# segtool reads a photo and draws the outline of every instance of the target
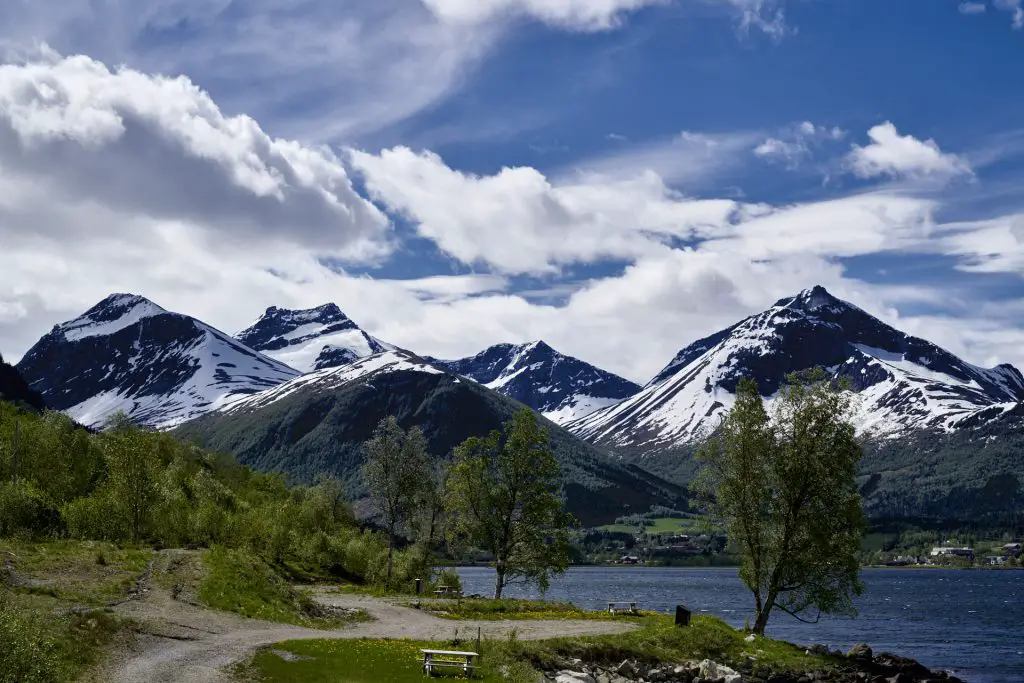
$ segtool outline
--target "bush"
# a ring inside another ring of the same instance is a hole
[[[55,532],[60,526],[60,513],[52,508],[37,489],[32,484],[20,483],[16,485],[5,483],[0,486],[0,537],[18,536],[25,538],[37,537]]]
[[[121,508],[102,490],[90,496],[76,499],[65,505],[62,512],[68,533],[72,538],[87,540],[121,541],[126,539],[129,535],[128,523]]]
[[[0,683],[49,683],[62,679],[58,654],[58,646],[46,624],[38,617],[24,613],[17,609],[5,594],[0,594]]]

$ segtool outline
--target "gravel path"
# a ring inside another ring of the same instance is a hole
[[[319,630],[246,619],[231,614],[207,610],[174,600],[164,591],[154,587],[145,597],[119,606],[117,611],[142,623],[143,631],[134,647],[103,672],[103,679],[112,683],[202,683],[228,681],[227,668],[244,659],[261,647],[286,640],[311,639],[398,638],[420,640],[440,640],[454,637],[457,630],[464,637],[475,637],[479,626],[484,637],[502,637],[514,630],[521,639],[539,640],[560,636],[591,635],[627,632],[635,627],[631,624],[595,621],[457,621],[441,619],[417,610],[392,604],[378,598],[327,593],[317,595],[317,599],[326,605],[364,610],[375,619],[338,630]]]

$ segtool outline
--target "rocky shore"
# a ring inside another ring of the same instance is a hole
[[[933,672],[914,660],[886,653],[875,655],[867,645],[857,645],[847,653],[830,651],[822,646],[812,646],[807,653],[830,656],[834,663],[831,668],[804,674],[780,674],[759,671],[754,660],[742,665],[734,664],[735,668],[711,661],[650,664],[634,660],[627,660],[613,666],[590,664],[577,659],[560,662],[558,670],[545,671],[545,680],[557,683],[964,683],[959,679],[945,672]]]

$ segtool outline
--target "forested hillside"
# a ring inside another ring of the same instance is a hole
[[[418,426],[424,431],[433,458],[446,459],[455,447],[469,437],[483,435],[502,426],[522,405],[481,386],[445,373],[408,370],[361,375],[343,383],[314,378],[294,387],[282,386],[280,397],[252,399],[259,405],[212,413],[179,428],[175,434],[187,440],[195,440],[209,448],[234,454],[240,461],[261,471],[284,472],[299,481],[310,481],[321,472],[343,478],[350,496],[360,496],[364,490],[359,473],[363,458],[362,444],[370,438],[378,422],[393,414],[403,427]],[[622,464],[549,422],[550,445],[562,467],[569,510],[586,525],[608,523],[624,513],[645,511],[655,504],[677,507],[685,491],[635,466]]]
[[[340,483],[326,478],[309,487],[289,487],[281,475],[256,473],[229,457],[183,443],[168,434],[144,431],[122,419],[102,434],[91,434],[60,413],[38,414],[0,401],[0,536],[32,539],[65,538],[176,547],[216,545],[250,551],[271,564],[291,570],[328,571],[358,581],[375,582],[381,578],[386,542],[377,534],[361,530],[344,501]],[[402,582],[413,570],[401,556],[397,575]]]

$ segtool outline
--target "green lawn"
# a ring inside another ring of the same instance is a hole
[[[475,644],[468,643],[456,648],[450,645],[407,641],[363,640],[336,640],[332,641],[292,641],[279,644],[270,649],[259,652],[250,663],[239,672],[241,678],[268,683],[302,682],[307,683],[421,683],[426,679],[421,671],[420,648],[472,650]],[[486,673],[473,679],[479,681],[500,681],[500,677]],[[290,661],[282,658],[278,652],[291,653]]]
[[[758,674],[767,676],[772,672],[806,673],[832,670],[839,662],[806,653],[803,648],[762,638],[748,643],[745,634],[712,617],[697,617],[689,628],[677,628],[670,617],[648,616],[640,619],[641,628],[630,633],[595,637],[561,638],[545,641],[521,641],[514,638],[484,641],[478,650],[472,641],[457,643],[433,643],[381,640],[297,641],[285,642],[261,651],[236,671],[240,680],[264,683],[374,683],[385,680],[390,683],[421,682],[426,680],[421,671],[419,649],[425,648],[478,651],[483,655],[477,681],[536,682],[535,669],[548,670],[567,658],[579,658],[589,663],[613,666],[625,659],[664,662],[697,661],[707,658],[730,665],[753,662]]]

